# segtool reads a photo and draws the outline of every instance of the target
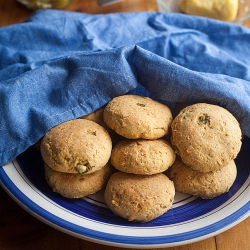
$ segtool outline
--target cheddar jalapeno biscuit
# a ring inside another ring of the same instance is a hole
[[[194,169],[201,172],[207,172],[217,170],[228,164],[231,160],[235,159],[241,147],[241,139],[242,133],[239,124],[235,118],[230,112],[220,106],[203,103],[193,104],[185,108],[176,116],[171,125],[172,130],[171,141],[172,145],[175,147],[177,154],[179,154],[183,162]]]
[[[169,210],[172,206],[174,199],[175,193],[175,189],[172,181],[165,175],[161,173],[153,175],[138,175],[126,173],[118,171],[112,174],[107,184],[104,195],[105,200],[108,206],[111,210],[115,214],[130,221],[147,222],[156,218],[160,216]]]
[[[133,95],[122,95],[124,96],[119,96],[111,100],[107,105],[104,110],[103,116],[106,124],[117,133],[126,138],[131,139],[136,139],[140,138],[147,139],[157,139],[163,136],[168,133],[170,129],[170,125],[172,121],[172,114],[169,108],[165,105],[156,101],[150,99],[152,98]]]
[[[142,174],[149,175],[158,173],[163,172],[169,168],[173,164],[175,160],[175,153],[170,144],[166,141],[162,139],[153,140],[135,139],[133,140],[125,139],[118,142],[112,150],[111,157],[111,164],[117,169],[123,172],[138,174]]]
[[[97,192],[104,188],[112,172],[112,168],[110,164],[107,164],[99,170],[87,175],[76,174],[59,172],[52,169],[45,162],[44,166],[45,172],[45,177],[48,184],[52,189],[55,192],[59,193],[63,196],[69,198],[80,198]]]
[[[102,168],[109,160],[112,148],[112,141],[107,131],[103,127],[92,121],[81,119],[77,119],[62,123],[48,131],[44,137],[41,144],[41,153],[46,164],[56,171],[70,173],[90,174]]]
[[[237,169],[234,160],[232,160],[225,166],[218,170],[204,173],[194,170],[183,163],[179,157],[177,157],[175,162],[169,170],[170,174],[170,178],[174,183],[176,191],[200,197],[204,199],[210,199],[220,195],[227,192],[233,184],[236,178],[237,173]]]
[[[85,119],[93,121],[97,123],[106,129],[105,125],[106,127],[106,125],[103,120],[103,115],[104,107],[102,107],[84,116],[80,117],[80,119]]]
[[[104,107],[102,107],[87,115],[80,117],[80,119],[85,119],[93,121],[97,123],[107,130],[112,140],[112,144],[115,145],[122,137],[116,133],[115,132],[115,131],[109,128],[106,124],[103,119],[103,115]]]

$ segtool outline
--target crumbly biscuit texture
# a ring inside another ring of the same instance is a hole
[[[77,119],[62,123],[48,131],[44,137],[41,144],[41,153],[44,160],[50,167],[56,171],[71,173],[90,174],[102,168],[109,160],[112,148],[112,141],[107,131],[101,126],[95,122],[83,119]]]
[[[222,168],[218,170],[204,173],[194,170],[183,163],[178,156],[173,166],[169,170],[170,175],[170,179],[173,180],[175,187],[176,191],[200,197],[204,199],[211,199],[220,195],[227,192],[233,184],[236,178],[237,173],[237,169],[234,160],[230,161],[227,165]]]
[[[56,171],[51,168],[45,163],[44,165],[45,173],[45,177],[48,184],[52,189],[55,192],[59,193],[63,196],[67,198],[81,198],[86,196],[97,192],[104,188],[109,178],[113,171],[111,166],[109,163],[99,170],[93,173],[85,175],[68,173],[64,173]]]
[[[133,140],[126,139],[117,143],[113,149],[111,155],[111,164],[117,169],[123,172],[138,174],[143,174],[148,175],[155,174],[166,171],[175,161],[175,153],[171,146],[167,141],[162,139],[152,140],[137,139]]]
[[[241,141],[242,133],[239,124],[233,115],[225,109],[216,105],[202,103],[191,105],[185,108],[176,116],[171,125],[172,130],[171,141],[172,145],[175,147],[177,154],[179,154],[183,162],[194,169],[201,172],[207,172],[217,170],[228,164],[231,160],[235,159],[241,147]]]
[[[80,117],[80,119],[85,119],[93,121],[104,127],[106,129],[105,125],[106,127],[106,125],[103,120],[103,115],[104,107],[102,107],[84,116]]]
[[[162,173],[148,176],[146,175],[138,175],[126,173],[118,171],[112,174],[109,180],[105,190],[104,197],[106,202],[108,206],[113,212],[115,214],[130,221],[147,222],[152,220],[160,216],[169,210],[172,206],[174,199],[175,193],[175,189],[173,183],[167,176]]]
[[[122,137],[116,133],[115,132],[115,131],[109,128],[104,121],[103,117],[104,107],[102,107],[87,115],[80,117],[80,119],[85,119],[93,121],[97,123],[107,130],[112,140],[112,144],[115,145]]]
[[[170,129],[170,125],[172,121],[172,114],[169,108],[165,105],[156,101],[155,101],[148,97],[144,97],[135,95],[123,95],[112,99],[107,105],[104,110],[103,116],[106,124],[117,133],[126,138],[131,139],[136,139],[140,138],[147,139],[157,139],[162,137],[168,133]]]

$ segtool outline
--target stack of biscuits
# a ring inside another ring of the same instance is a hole
[[[111,175],[106,187],[104,195],[105,200],[109,208],[116,214],[130,221],[147,222],[160,216],[171,208],[174,200],[175,192],[174,184],[163,172],[167,170],[175,161],[175,153],[169,142],[162,138],[169,133],[172,120],[172,114],[169,108],[165,105],[151,99],[151,98],[132,95],[125,95],[114,98],[110,101],[105,108],[103,114],[104,121],[107,126],[124,138],[113,147],[111,155],[111,163],[117,171]]]
[[[102,189],[106,184],[112,172],[112,168],[109,162],[112,148],[112,141],[107,131],[100,125],[93,121],[85,119],[77,119],[62,123],[49,130],[43,138],[40,147],[41,154],[44,161],[45,175],[47,182],[54,192],[58,192],[63,196],[69,198],[80,198],[96,192]]]
[[[237,174],[237,169],[234,161],[241,147],[241,130],[238,122],[230,112],[220,106],[203,103],[199,103],[183,107],[174,119],[168,106],[146,97],[134,95],[123,95],[112,99],[107,105],[84,117],[62,123],[48,131],[41,141],[40,149],[44,162],[45,176],[49,185],[53,190],[68,198],[80,198],[96,192],[103,189],[105,202],[113,213],[129,221],[148,222],[162,215],[172,207],[176,191],[200,197],[204,199],[210,199],[227,192],[234,182]]]
[[[172,133],[171,138],[171,142],[178,155],[175,162],[169,171],[170,177],[174,183],[176,191],[198,196],[204,199],[210,199],[227,192],[234,182],[237,174],[237,169],[234,160],[240,150],[242,133],[239,124],[233,115],[228,111],[220,106],[203,103],[199,103],[190,105],[180,111],[180,112],[174,119],[171,125]]]

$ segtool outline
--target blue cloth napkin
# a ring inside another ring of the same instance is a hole
[[[52,127],[62,122],[85,115],[104,105],[114,97],[123,94],[130,93],[150,96],[160,101],[173,104],[177,102],[207,102],[225,107],[237,118],[240,123],[243,133],[250,137],[250,30],[244,27],[200,17],[194,17],[178,13],[167,14],[152,12],[128,13],[120,13],[96,15],[50,10],[36,11],[29,19],[22,23],[1,28],[0,33],[0,152],[0,166],[12,160],[40,138]]]

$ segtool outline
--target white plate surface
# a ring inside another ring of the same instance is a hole
[[[249,216],[250,212],[250,203],[249,199],[250,187],[250,159],[249,155],[250,145],[250,139],[245,137],[241,151],[236,160],[238,171],[237,179],[229,192],[211,200],[204,200],[190,196],[177,193],[174,204],[172,209],[160,217],[148,223],[132,223],[113,215],[104,202],[102,191],[96,194],[82,199],[72,200],[64,198],[58,194],[52,192],[45,181],[43,169],[43,164],[39,152],[30,149],[20,155],[12,162],[0,168],[0,176],[1,184],[14,199],[25,209],[33,215],[44,222],[64,232],[80,238],[103,244],[131,248],[155,248],[175,246],[191,243],[207,238],[222,232],[237,224]]]

